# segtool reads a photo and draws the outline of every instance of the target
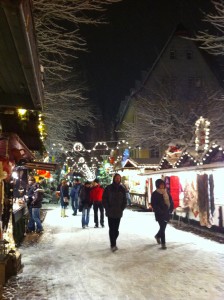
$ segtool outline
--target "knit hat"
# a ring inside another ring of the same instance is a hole
[[[164,184],[165,186],[165,182],[161,179],[157,179],[155,183],[157,189],[158,188],[159,188],[161,184]]]

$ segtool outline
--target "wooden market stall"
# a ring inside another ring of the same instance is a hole
[[[0,216],[1,220],[0,253],[0,284],[4,284],[10,275],[16,274],[21,264],[20,253],[16,250],[15,245],[22,237],[24,233],[24,221],[25,207],[22,202],[17,202],[13,203],[13,186],[10,178],[13,167],[35,159],[32,151],[38,151],[41,147],[40,137],[37,129],[38,115],[37,111],[43,109],[43,78],[37,50],[36,38],[32,10],[32,0],[0,0],[0,103],[0,192]],[[33,110],[25,122],[18,118],[18,109],[29,110]],[[20,174],[21,184],[26,172]]]

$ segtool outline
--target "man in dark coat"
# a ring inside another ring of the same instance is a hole
[[[155,181],[156,186],[156,190],[152,193],[151,198],[151,203],[153,210],[154,211],[156,220],[159,224],[160,228],[158,232],[155,236],[155,238],[158,244],[161,244],[161,249],[165,250],[166,249],[167,249],[166,245],[165,232],[166,226],[169,220],[171,214],[173,210],[173,202],[172,198],[167,192],[165,188],[165,182],[161,179],[159,179]]]
[[[37,188],[37,186],[36,181],[34,177],[30,177],[28,181],[27,190],[26,188],[27,202],[27,206],[29,213],[29,219],[27,227],[27,233],[29,233],[33,231],[35,231],[35,223],[32,214],[32,207],[31,203],[33,202],[34,192]]]
[[[103,198],[102,202],[106,212],[106,216],[108,217],[109,233],[110,242],[111,246],[111,249],[113,252],[117,250],[116,241],[118,237],[119,233],[119,226],[121,218],[123,215],[123,211],[127,205],[126,194],[125,190],[121,183],[121,178],[120,174],[116,173],[113,178],[113,183],[107,186],[103,194]]]
[[[90,188],[91,183],[88,181],[86,181],[84,185],[81,189],[80,194],[80,201],[79,206],[81,211],[82,208],[82,227],[83,229],[88,227],[89,223],[89,215],[92,204],[90,197],[91,186]]]
[[[32,216],[34,221],[36,225],[36,231],[37,233],[41,233],[43,230],[42,224],[40,218],[40,210],[42,206],[42,202],[44,193],[44,190],[42,188],[38,187],[37,188],[34,192],[33,200],[31,204],[32,206]]]

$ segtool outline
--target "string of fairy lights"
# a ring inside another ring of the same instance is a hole
[[[131,149],[131,147],[127,141],[123,139],[118,141],[99,141],[95,142],[93,146],[88,148],[84,146],[81,142],[75,142],[71,151],[66,150],[65,153],[67,155],[66,160],[64,166],[70,165],[72,169],[79,173],[84,173],[86,178],[90,179],[94,177],[97,169],[102,166],[103,163],[110,161],[112,157],[116,157],[113,162],[114,165],[122,159],[122,155],[119,155],[119,149],[121,149],[123,154],[123,149]],[[91,155],[87,162],[85,158],[86,154]],[[52,150],[55,147],[60,147],[60,145],[52,144]],[[109,144],[113,144],[113,146],[109,146]]]
[[[73,146],[73,150],[76,152],[87,152],[91,153],[92,151],[103,150],[110,150],[112,151],[117,149],[124,148],[125,145],[128,149],[129,149],[133,148],[130,146],[128,141],[124,140],[121,140],[117,142],[116,141],[97,141],[92,148],[86,149],[82,143],[80,142],[75,142]],[[115,147],[112,147],[108,146],[108,143],[112,143],[114,144],[115,142],[117,143]],[[141,149],[141,147],[138,147],[136,148]]]
[[[101,153],[106,153],[107,160],[108,159],[114,158],[113,165],[120,161],[121,161],[123,153],[121,154],[119,150],[129,149],[136,149],[141,150],[141,146],[133,147],[124,139],[117,141],[98,141],[91,147],[84,146],[81,142],[74,142],[72,149],[65,149],[63,145],[59,143],[53,143],[50,150],[52,153],[57,150],[65,153],[66,157],[66,165],[70,161],[73,168],[77,169],[78,171],[88,173],[89,177],[93,177],[93,174],[99,165],[101,165],[103,161]],[[208,162],[214,154],[219,155],[224,157],[224,152],[222,147],[216,143],[210,144],[209,135],[210,137],[210,121],[209,121],[201,116],[195,123],[196,130],[195,131],[195,150],[193,154],[188,151],[180,149],[180,151],[174,153],[170,152],[166,153],[162,158],[159,165],[158,170],[162,169],[164,164],[168,163],[171,168],[180,168],[187,160],[189,165],[202,165]],[[40,138],[43,142],[47,135],[43,115],[38,112],[38,129],[40,134]],[[26,120],[29,116],[29,111],[22,109],[18,109],[17,111],[21,120]],[[86,161],[84,157],[86,154],[90,154],[89,162]],[[88,167],[88,163],[92,165]],[[172,159],[173,156],[176,159]],[[87,142],[86,144],[91,144]]]
[[[195,133],[195,150],[193,155],[186,151],[179,151],[180,156],[173,162],[169,160],[168,154],[165,154],[161,160],[159,165],[158,170],[162,169],[163,165],[167,163],[173,168],[177,168],[183,166],[184,162],[188,159],[188,164],[192,165],[199,166],[207,163],[211,161],[212,157],[216,154],[223,158],[224,158],[224,151],[222,147],[215,142],[214,142],[209,146],[210,142],[209,138],[210,132],[210,122],[205,118],[201,116],[195,123],[196,128]]]
[[[195,157],[186,151],[183,152],[178,160],[174,163],[169,162],[168,159],[167,155],[164,155],[162,159],[158,168],[158,170],[162,169],[164,163],[168,162],[171,166],[173,168],[177,168],[182,166],[184,162],[183,161],[185,157],[193,163],[191,165],[199,166],[208,163],[214,155],[215,154],[222,156],[224,159],[224,150],[221,146],[216,143],[213,143],[206,151],[202,153],[200,157]]]

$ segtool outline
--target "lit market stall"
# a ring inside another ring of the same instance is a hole
[[[154,172],[158,167],[158,165],[154,164],[140,163],[130,158],[125,161],[125,162],[122,168],[117,170],[121,175],[122,177],[122,181],[128,188],[130,193],[131,199],[131,204],[146,208],[150,208],[150,204],[149,191],[150,187],[149,185],[147,172]]]
[[[222,182],[224,174],[224,149],[216,143],[209,143],[209,127],[210,123],[205,119],[201,117],[196,123],[196,134],[195,145],[184,149],[175,149],[173,152],[167,151],[162,159],[158,170],[154,172],[148,172],[148,177],[147,181],[151,182],[152,190],[155,190],[155,182],[159,177],[165,181],[167,190],[169,191],[174,201],[174,205],[175,209],[174,214],[182,217],[193,223],[196,222],[203,226],[209,227],[216,226],[218,230],[222,232],[224,224],[223,218],[224,208],[224,192]]]

